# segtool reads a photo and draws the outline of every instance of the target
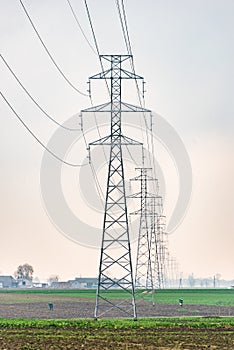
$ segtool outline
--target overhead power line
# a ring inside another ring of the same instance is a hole
[[[85,6],[87,15],[94,41],[96,50],[99,60],[102,72],[103,74],[104,72],[104,68],[102,60],[100,56],[100,52],[97,40],[95,33],[94,28],[92,21],[91,16],[88,5],[86,0],[85,1]],[[99,126],[97,121],[97,117],[95,112],[93,112],[95,122],[99,137],[100,139],[101,137],[101,135]],[[106,87],[109,95],[110,97],[110,91],[107,80],[106,78],[105,81]],[[89,94],[91,106],[94,107],[92,98],[91,93]],[[107,157],[103,146],[102,145],[102,150],[105,158],[107,162]]]
[[[5,65],[14,77],[21,87],[33,102],[39,109],[43,114],[56,124],[62,128],[71,131],[78,131],[81,129],[77,128],[70,128],[63,125],[58,122],[52,117],[44,110],[30,93],[25,87],[12,69],[7,62],[5,58],[1,55],[0,56]]]
[[[91,30],[96,49],[98,55],[101,68],[103,73],[104,73],[104,67],[100,56],[100,52],[95,33],[93,24],[92,22],[91,15],[89,10],[88,5],[86,0],[84,0],[85,4],[85,6]],[[105,83],[108,91],[109,97],[110,95],[110,90],[107,81],[107,79],[105,79]]]
[[[116,2],[116,6],[118,11],[120,21],[123,35],[125,43],[127,50],[128,54],[129,52],[129,46],[128,39],[127,37],[125,28],[124,23],[123,21],[120,7],[119,2],[118,0],[114,1]]]
[[[126,33],[127,38],[128,42],[128,49],[130,54],[132,55],[132,51],[130,39],[128,28],[127,19],[126,13],[125,9],[124,2],[125,1],[121,0],[123,14],[124,18]]]
[[[95,49],[93,47],[86,35],[80,23],[76,14],[70,1],[68,0],[67,1],[67,2],[69,6],[75,20],[81,32],[89,46],[95,55],[97,55],[97,53]]]
[[[68,84],[78,93],[84,96],[89,96],[85,93],[84,93],[75,87],[74,85],[67,77],[63,72],[54,59],[49,50],[42,39],[31,18],[29,14],[24,5],[22,0],[20,0],[20,3],[27,17],[28,18],[33,29],[45,50],[47,54],[59,72]]]
[[[85,0],[85,6],[87,15],[89,22],[95,45],[96,51],[93,49],[96,55],[98,55],[99,60],[102,71],[103,73],[104,71],[104,67],[102,61],[100,57],[100,52],[97,40],[95,33],[94,28],[92,21],[90,12],[88,6],[87,1]],[[87,38],[82,29],[80,25],[76,15],[73,9],[69,0],[67,0],[68,3],[76,20],[77,20],[77,23],[82,31],[83,35],[84,33],[85,38]],[[95,122],[100,139],[101,137],[99,126],[97,120],[96,114],[94,111],[94,116]],[[107,81],[107,79],[105,79],[106,86],[109,94],[110,96],[110,92],[109,87]],[[90,102],[92,107],[93,107],[93,103],[92,98],[90,92],[89,94]],[[103,150],[105,157],[106,157],[104,150]],[[83,132],[83,136],[85,135]]]
[[[130,62],[133,73],[135,74],[135,67],[133,59],[132,47],[131,46],[130,37],[128,29],[127,18],[123,0],[121,0],[121,6],[120,8],[119,0],[116,0],[116,4],[120,21],[121,25],[121,27],[125,43],[127,51],[128,54],[132,56],[132,58]],[[135,82],[137,90],[139,101],[142,108],[142,106],[141,95],[138,84],[137,79],[135,79]]]
[[[38,137],[34,134],[15,110],[10,103],[3,94],[1,91],[0,94],[3,99],[8,106],[14,114],[19,120],[22,124],[33,137],[43,148],[55,158],[61,162],[69,166],[76,167],[81,167],[86,165],[89,163],[85,164],[75,164],[65,161],[58,156],[46,146],[42,143]]]
[[[89,10],[88,5],[86,0],[84,0],[87,14],[91,29],[95,45],[97,53],[99,54],[97,55],[100,55],[99,48],[98,46],[96,37],[94,29],[92,22],[91,17]]]
[[[132,57],[132,58],[131,62],[130,62],[133,73],[135,74],[135,67],[133,57],[132,49],[129,32],[128,28],[127,17],[124,4],[124,0],[121,0],[121,5],[120,7],[120,0],[116,0],[116,4],[118,11],[120,21],[124,39],[127,51]],[[150,140],[148,127],[145,112],[142,112],[143,117],[145,126],[146,134],[146,139],[148,151],[150,152]],[[144,94],[141,94],[137,80],[138,79],[135,79],[135,83],[137,91],[138,97],[139,102],[141,107],[145,107],[145,105]],[[151,166],[154,170],[155,173],[156,171],[155,167],[154,154],[154,141],[151,133],[151,144],[153,159],[153,165],[151,157],[149,157],[149,162]],[[144,164],[144,156],[143,158],[143,166]]]

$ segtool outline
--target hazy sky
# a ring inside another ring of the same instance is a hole
[[[234,46],[234,2],[230,0],[125,0],[131,42],[137,73],[146,79],[146,106],[166,119],[175,129],[183,141],[189,155],[193,172],[193,192],[190,206],[183,222],[170,237],[171,254],[176,257],[184,274],[193,273],[198,276],[212,276],[217,273],[226,278],[233,279],[234,217],[233,213],[234,173],[233,153],[234,111]],[[61,234],[45,212],[40,187],[40,172],[43,150],[22,126],[2,99],[0,99],[1,128],[0,147],[1,172],[0,177],[1,232],[0,239],[1,251],[0,274],[13,274],[19,264],[26,262],[32,264],[38,277],[44,279],[55,273],[64,279],[80,276],[97,276],[100,250],[78,245]],[[76,93],[65,81],[58,72],[43,49],[18,1],[0,0],[0,52],[30,92],[45,109],[60,122],[64,122],[82,109],[90,107],[90,99]],[[66,0],[25,0],[24,3],[40,33],[57,62],[75,86],[85,93],[87,79],[100,71],[99,61],[88,45],[74,20]],[[101,54],[126,54],[122,33],[114,0],[89,0],[88,2]],[[0,60],[0,89],[18,112],[42,141],[47,143],[57,127],[45,118],[30,100]],[[66,198],[74,213],[80,212],[79,201],[80,196],[76,170],[63,169]],[[164,165],[161,155],[161,167],[168,185],[165,212],[170,215],[176,191],[172,177],[174,170],[170,170],[170,163]],[[83,0],[71,0],[72,5],[87,36],[93,42]],[[103,85],[95,83],[92,90],[95,105],[108,99]],[[126,101],[138,103],[131,90],[126,93]],[[72,162],[79,162],[79,152],[73,153]],[[88,211],[84,216],[85,221],[89,215]]]

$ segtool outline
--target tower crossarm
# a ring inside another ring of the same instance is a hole
[[[134,112],[138,112],[151,113],[151,110],[138,106],[133,105],[125,102],[121,101],[121,112],[123,113]],[[107,112],[111,113],[111,102],[107,102],[99,105],[90,107],[86,109],[81,110],[81,113],[96,112],[103,112],[107,113]]]
[[[132,139],[128,137],[121,135],[120,136],[120,141],[121,145],[130,145],[139,146],[143,146],[143,143]],[[109,135],[97,140],[90,143],[89,142],[89,146],[102,145],[109,145],[109,147],[112,143],[111,136]]]
[[[106,60],[111,63],[111,68],[110,68],[101,72],[90,77],[89,80],[96,79],[113,79],[113,73],[115,68],[119,69],[118,70],[118,73],[117,73],[121,80],[124,79],[138,79],[143,80],[143,77],[134,73],[134,72],[127,71],[126,69],[122,68],[122,63],[127,60],[132,59],[132,55],[100,55],[100,58]]]

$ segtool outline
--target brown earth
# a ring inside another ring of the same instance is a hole
[[[83,329],[68,327],[55,328],[51,327],[45,328],[32,328],[28,327],[18,328],[0,328],[0,350],[77,350],[81,349],[94,350],[151,350],[155,349],[162,350],[191,350],[195,349],[200,350],[210,349],[217,350],[234,350],[234,331],[233,327],[226,327],[197,329],[189,328],[186,325],[178,327],[163,327],[127,329]],[[58,296],[32,295],[12,295],[9,294],[0,296],[0,318],[41,318],[45,319],[70,318],[92,318],[94,313],[95,301],[92,299],[84,299],[72,297]],[[138,317],[181,316],[234,316],[234,307],[198,305],[185,305],[182,308],[177,305],[157,304],[154,306],[139,299],[137,305]],[[49,303],[53,303],[53,310],[49,310]]]
[[[158,327],[139,329],[140,328],[132,329],[80,329],[69,327],[57,328],[33,328],[27,327],[16,329],[0,329],[0,350],[77,350],[81,349],[90,350],[152,350],[156,349],[161,350],[208,350],[234,350],[234,329],[225,327],[213,328],[196,329],[185,327]]]
[[[64,296],[60,297],[56,296],[32,295],[9,295],[1,295],[0,302],[0,318],[38,318],[42,319],[71,318],[92,318],[94,314],[95,303],[95,299],[84,299]],[[177,304],[173,305],[169,304],[155,304],[155,306],[142,300],[137,300],[137,313],[138,317],[162,317],[197,316],[234,316],[234,307],[232,306],[191,305],[185,305],[181,307]],[[108,314],[108,317],[120,316],[113,312]],[[53,303],[53,310],[49,310],[49,303]]]

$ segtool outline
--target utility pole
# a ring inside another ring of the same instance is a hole
[[[131,317],[137,319],[131,252],[129,233],[128,217],[126,201],[125,182],[124,166],[122,154],[122,146],[127,145],[138,145],[142,146],[142,143],[136,141],[122,134],[122,112],[149,112],[151,111],[122,102],[122,83],[123,79],[143,79],[143,78],[123,68],[123,62],[133,59],[131,55],[101,55],[100,58],[108,62],[110,67],[106,70],[89,78],[110,80],[110,95],[111,101],[95,107],[89,108],[81,112],[109,112],[111,129],[109,135],[91,143],[90,146],[105,145],[109,145],[110,147],[105,205],[99,269],[98,282],[94,319],[98,318],[105,315],[111,315]],[[119,290],[123,290],[127,297],[121,301],[111,298],[111,289]]]

